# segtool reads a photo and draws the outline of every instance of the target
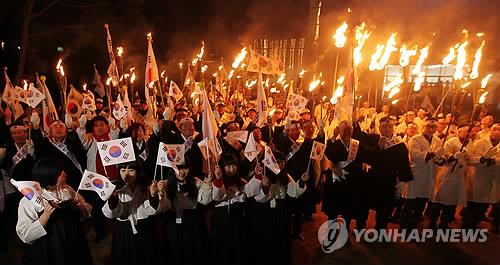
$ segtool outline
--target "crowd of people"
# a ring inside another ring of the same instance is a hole
[[[500,125],[491,114],[481,113],[480,122],[459,123],[454,114],[433,116],[423,108],[405,113],[400,118],[390,115],[388,106],[383,106],[379,114],[365,102],[350,119],[340,119],[332,112],[322,111],[327,103],[309,107],[298,113],[290,113],[283,104],[276,104],[264,125],[257,125],[258,112],[253,101],[238,105],[231,102],[211,102],[219,130],[218,141],[223,154],[208,162],[198,144],[204,140],[202,131],[203,121],[200,105],[187,104],[184,98],[172,108],[161,109],[152,115],[148,105],[143,102],[134,107],[132,118],[114,119],[109,108],[97,97],[95,111],[87,111],[77,118],[65,115],[63,120],[52,121],[47,134],[42,128],[40,115],[32,109],[14,122],[9,109],[3,105],[0,126],[0,156],[2,177],[0,189],[2,230],[14,229],[25,247],[23,261],[27,264],[92,264],[92,258],[83,225],[91,226],[95,233],[92,243],[99,243],[112,232],[112,241],[109,247],[113,264],[266,263],[290,264],[292,259],[291,241],[317,236],[302,234],[303,221],[314,218],[321,210],[331,220],[342,217],[349,226],[353,220],[357,229],[366,228],[369,210],[375,211],[375,229],[386,229],[389,223],[399,223],[401,228],[422,228],[422,216],[429,216],[431,229],[448,229],[456,215],[462,228],[474,228],[490,214],[493,228],[498,232],[500,221]],[[135,161],[109,166],[103,165],[96,143],[130,136],[134,145]],[[78,189],[84,170],[106,176],[117,187],[109,199],[103,202],[97,193]],[[157,165],[159,143],[185,145],[184,162],[174,169]],[[43,207],[37,207],[10,185],[10,178],[19,181],[35,181],[40,184],[44,198]],[[322,159],[311,159],[311,152],[316,141],[326,145]],[[269,149],[279,166],[278,172],[268,169],[263,161]],[[251,141],[256,147],[256,154],[248,156],[244,149]],[[230,136],[239,131],[247,132],[245,139]]]

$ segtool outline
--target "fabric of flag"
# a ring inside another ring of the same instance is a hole
[[[114,53],[111,36],[109,29],[106,24],[107,40],[107,44],[108,52],[110,60],[110,64],[107,71],[108,75],[111,79],[113,86],[118,86],[119,82],[119,74],[115,58]]]
[[[185,146],[182,144],[178,144],[168,145],[161,142],[159,144],[157,159],[157,165],[165,166],[174,169],[174,171],[178,172],[177,165],[181,165],[185,163],[185,157],[184,159],[185,150]]]
[[[146,101],[148,106],[152,107],[154,109],[153,101],[152,101],[149,89],[149,84],[153,82],[159,81],[159,78],[158,69],[153,49],[152,44],[152,39],[148,37],[148,45],[147,58],[145,74],[145,95]],[[148,115],[152,115],[152,111],[148,111]]]
[[[30,107],[34,108],[40,104],[40,103],[45,97],[39,90],[35,88],[33,84],[30,84],[28,89],[26,92],[26,102]]]
[[[258,148],[257,143],[254,138],[253,133],[250,133],[250,135],[245,148],[244,153],[245,157],[250,161],[253,161],[257,156],[260,152],[261,150],[262,149]]]
[[[108,166],[128,162],[136,160],[134,152],[133,147],[132,141],[130,137],[125,138],[107,141],[97,143],[99,152],[103,165],[104,166]]]
[[[242,142],[246,143],[248,138],[248,131],[231,131],[233,132],[228,132],[226,136],[224,137],[227,139],[235,139]]]
[[[169,90],[169,96],[171,96],[175,98],[176,102],[180,100],[183,96],[183,94],[178,85],[172,80],[171,79]]]
[[[188,65],[187,69],[186,78],[185,76],[184,86],[187,86],[194,85],[195,79],[194,75],[191,69],[191,67],[192,66]]]
[[[115,189],[116,186],[106,177],[96,173],[86,170],[85,170],[83,175],[78,190],[88,190],[96,192],[103,201],[107,201]]]
[[[219,157],[222,153],[222,149],[218,141],[208,140],[210,139],[206,138],[199,142],[198,141],[198,145],[201,152],[205,160],[209,160],[209,153],[206,151],[209,151],[211,155],[215,157]]]
[[[124,97],[123,104],[127,112],[126,114],[127,118],[129,121],[133,121],[133,110],[132,105],[129,99],[127,89],[125,89],[124,92]]]
[[[323,158],[324,153],[326,146],[326,145],[316,141],[314,141],[313,146],[311,151],[310,156],[311,159],[320,160]]]
[[[126,110],[119,94],[116,101],[114,104],[113,111],[113,115],[117,120],[121,120],[127,114],[127,110]]]
[[[212,110],[210,104],[207,94],[206,90],[204,88],[202,91],[202,98],[203,102],[202,107],[202,127],[203,139],[208,138],[208,146],[211,151],[218,157],[221,151],[217,140],[217,136],[219,129]]]
[[[14,96],[14,100],[18,100],[16,101],[27,103],[26,96],[26,90],[18,86],[15,86],[14,91],[15,91]]]
[[[274,156],[270,147],[268,146],[265,147],[265,152],[263,161],[264,165],[272,171],[273,171],[274,174],[279,174],[281,170]]]
[[[12,178],[10,181],[12,185],[18,189],[18,190],[25,198],[36,206],[39,207],[43,207],[43,198],[41,195],[41,187],[39,183],[34,181],[16,181]]]
[[[95,98],[93,93],[89,90],[84,93],[83,94],[84,97],[82,103],[82,108],[85,112],[87,110],[91,111],[95,111],[96,109],[95,102]]]
[[[344,85],[342,98],[340,99],[338,107],[339,111],[336,111],[336,118],[340,120],[349,119],[347,120],[352,120],[353,107],[354,103],[354,92],[357,87],[357,78],[356,67],[354,67],[354,62],[352,54],[353,54],[351,46],[351,52],[349,58],[348,73],[345,80]]]
[[[259,72],[264,74],[273,75],[277,75],[281,74],[284,70],[284,64],[279,59],[269,58],[262,55],[250,49],[250,54],[247,71],[252,72]]]
[[[100,74],[99,73],[95,65],[94,66],[94,77],[92,83],[94,86],[95,93],[96,91],[100,97],[104,97],[106,93],[105,92],[105,87]]]
[[[294,91],[293,86],[293,82],[291,82],[288,88],[288,91],[286,101],[286,106],[288,110],[290,108],[292,100],[292,96],[295,94]]]
[[[57,111],[54,104],[50,93],[48,88],[45,83],[45,79],[44,77],[40,78],[37,75],[37,84],[38,86],[45,96],[45,100],[44,98],[42,105],[43,119],[43,127],[44,131],[48,133],[50,130],[49,125],[54,121],[59,119]]]
[[[262,81],[262,73],[258,73],[257,88],[257,98],[256,102],[257,108],[257,120],[256,124],[259,128],[260,127],[264,126],[267,122],[267,117],[268,109],[267,100],[265,92]]]
[[[290,98],[290,102],[288,103],[289,105],[287,106],[290,111],[296,111],[300,113],[305,109],[308,102],[308,99],[299,95],[295,94],[292,94]]]
[[[11,82],[9,77],[8,76],[6,71],[4,71],[5,81],[6,83],[2,97],[2,98],[9,106],[10,107],[14,117],[14,120],[17,120],[24,112],[24,111],[21,105],[15,98],[16,93],[15,88]]]
[[[73,117],[79,118],[81,114],[82,111],[83,95],[72,86],[71,85],[70,91],[67,97],[66,108],[66,112]]]

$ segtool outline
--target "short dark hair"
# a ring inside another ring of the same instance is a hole
[[[32,172],[33,180],[39,182],[42,188],[46,188],[49,186],[53,186],[57,184],[58,178],[60,174],[64,169],[63,163],[59,160],[52,158],[43,158],[36,162],[33,168]]]
[[[103,116],[98,115],[94,117],[90,120],[90,126],[92,129],[97,121],[102,121],[107,125],[109,125],[109,121]]]

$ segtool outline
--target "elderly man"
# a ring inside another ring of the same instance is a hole
[[[380,119],[380,135],[371,135],[368,139],[372,147],[369,157],[368,163],[372,167],[370,180],[371,178],[372,182],[368,184],[371,188],[372,197],[370,202],[376,211],[376,229],[383,229],[387,228],[390,216],[393,209],[393,200],[395,196],[395,188],[398,181],[405,182],[412,180],[413,178],[408,157],[408,149],[400,137],[394,134],[395,119],[391,117],[384,117]]]
[[[478,223],[483,219],[484,215],[488,208],[489,204],[493,204],[495,208],[494,219],[494,227],[498,232],[500,216],[499,202],[500,198],[500,123],[496,123],[491,128],[491,132],[486,136],[474,142],[469,149],[470,155],[470,164],[473,169],[471,175],[471,185],[468,198],[467,209],[463,217],[463,228],[475,228]]]
[[[71,129],[69,132],[66,126],[62,121],[55,121],[50,124],[48,137],[43,137],[39,127],[40,123],[40,119],[38,115],[33,114],[31,121],[33,125],[33,129],[31,131],[31,136],[35,147],[37,158],[55,158],[63,162],[66,175],[66,182],[75,190],[78,188],[83,172],[86,168],[86,153],[83,148],[77,133]]]
[[[366,203],[366,194],[360,192],[365,184],[365,173],[363,170],[363,164],[367,158],[367,150],[359,141],[352,138],[353,132],[353,127],[350,121],[344,120],[339,125],[339,134],[337,138],[328,141],[325,151],[325,155],[332,163],[332,170],[326,173],[326,177],[325,190],[323,200],[323,210],[327,215],[329,220],[335,220],[341,214],[349,228],[351,218],[356,218],[356,224],[358,229],[363,229],[366,223],[368,208],[365,207]]]
[[[410,229],[415,228],[421,217],[427,203],[432,196],[434,188],[436,169],[436,164],[442,157],[444,153],[442,146],[442,142],[435,134],[437,126],[437,120],[433,118],[427,118],[423,124],[422,133],[411,138],[408,145],[412,167],[412,171],[414,179],[406,183],[403,188],[403,196],[405,200],[401,215],[401,227]]]
[[[21,123],[15,123],[10,125],[10,134],[12,142],[7,145],[7,151],[6,158],[7,160],[5,164],[8,165],[10,177],[18,181],[32,180],[31,177],[31,171],[36,159],[34,146],[32,142],[28,140],[28,128]]]

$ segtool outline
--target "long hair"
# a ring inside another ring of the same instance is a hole
[[[167,189],[167,195],[170,201],[174,202],[178,188],[179,181],[176,176],[175,170],[168,168],[167,178],[168,182]],[[189,171],[186,177],[185,182],[182,186],[180,192],[187,192],[190,199],[195,200],[197,199],[197,190],[194,176]],[[180,169],[190,169],[189,159],[186,157],[185,161],[185,165],[178,165],[177,168]]]
[[[140,194],[146,194],[148,189],[148,185],[146,177],[144,175],[144,168],[141,161],[139,160],[123,163],[117,165],[118,170],[118,174],[120,174],[120,170],[123,169],[129,168],[130,169],[134,169],[136,172],[135,184],[137,189],[138,188],[144,191]],[[121,181],[121,176],[119,178]]]
[[[232,186],[235,185],[238,187],[242,184],[242,182],[240,174],[240,167],[239,162],[235,155],[231,153],[223,153],[218,163],[222,171],[222,179],[225,186],[226,187]],[[227,165],[236,165],[237,169],[236,174],[233,176],[229,176],[225,173],[224,168]]]
[[[146,134],[146,130],[144,125],[143,123],[135,122],[134,121],[127,129],[126,134],[132,138],[132,140],[136,141],[137,139],[137,132],[141,127],[142,129],[144,134]]]

